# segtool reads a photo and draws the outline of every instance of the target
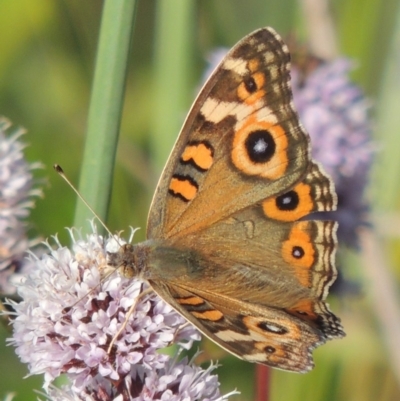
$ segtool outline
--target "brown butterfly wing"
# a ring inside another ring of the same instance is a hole
[[[163,173],[153,199],[148,221],[147,238],[163,238],[182,237],[207,227],[252,204],[283,192],[304,176],[309,164],[309,138],[300,125],[292,104],[290,84],[290,57],[286,46],[271,28],[257,30],[243,39],[227,54],[201,91],[189,114]]]
[[[311,212],[333,210],[336,205],[336,196],[330,180],[309,157],[309,137],[301,127],[293,107],[290,85],[289,58],[287,48],[276,33],[269,28],[259,30],[244,38],[228,53],[204,87],[190,112],[157,187],[149,215],[147,235],[152,240],[142,246],[147,262],[139,269],[156,292],[211,339],[241,358],[292,371],[308,371],[312,366],[311,350],[326,340],[344,335],[338,318],[329,311],[325,299],[329,287],[336,277],[334,262],[336,223],[305,220]]]
[[[263,201],[238,212],[226,219],[193,234],[168,240],[150,256],[152,277],[149,281],[157,293],[210,338],[232,353],[246,360],[265,364],[287,370],[303,372],[313,367],[311,350],[330,339],[343,337],[344,333],[339,320],[329,309],[325,301],[329,287],[336,278],[334,259],[336,248],[336,223],[327,221],[298,220],[313,212],[334,210],[337,198],[332,190],[330,181],[315,163],[311,163],[305,177],[286,193]]]
[[[282,311],[253,304],[250,309],[247,303],[236,299],[226,298],[213,294],[210,301],[210,293],[205,293],[204,298],[196,291],[192,292],[191,289],[174,286],[169,286],[164,283],[159,286],[155,285],[155,289],[162,298],[167,298],[170,304],[189,321],[200,329],[202,333],[228,351],[240,358],[251,362],[264,364],[280,369],[302,373],[311,370],[314,365],[311,352],[315,347],[325,342],[326,338],[319,330],[303,321]]]

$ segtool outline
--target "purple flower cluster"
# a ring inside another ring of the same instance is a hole
[[[23,152],[24,144],[20,142],[20,136],[25,132],[20,129],[10,130],[11,125],[5,118],[0,118],[0,245],[0,294],[9,295],[15,293],[15,284],[31,267],[30,263],[25,260],[25,252],[35,242],[29,240],[26,234],[26,225],[25,220],[34,204],[33,198],[41,195],[41,190],[34,188],[34,182],[32,170],[41,167],[39,163],[30,164],[25,160]]]
[[[303,77],[295,63],[292,72],[292,82],[294,101],[302,122],[311,137],[313,157],[321,163],[334,180],[338,197],[338,211],[334,213],[334,218],[339,221],[339,239],[348,245],[357,247],[358,239],[357,232],[359,227],[366,224],[366,215],[368,211],[368,205],[364,198],[364,190],[367,184],[369,172],[376,146],[372,140],[371,129],[371,122],[368,114],[370,106],[359,87],[350,81],[350,71],[353,65],[346,59],[340,58],[330,62],[320,63]]]
[[[124,241],[120,238],[104,239],[96,233],[95,227],[94,232],[85,240],[71,230],[72,250],[61,246],[55,238],[57,247],[41,257],[30,256],[36,267],[18,288],[22,303],[10,302],[15,311],[14,336],[8,341],[14,345],[21,360],[29,365],[30,374],[44,374],[45,382],[44,387],[53,399],[100,400],[223,400],[219,393],[217,376],[211,374],[214,364],[204,370],[185,358],[171,357],[158,351],[176,342],[180,349],[191,347],[193,341],[200,339],[199,333],[168,305],[151,291],[147,291],[147,284],[136,279],[127,279],[107,267],[107,252],[115,252]],[[66,374],[72,384],[68,389],[58,390],[51,387],[52,381],[62,374]],[[129,312],[133,305],[133,313]]]
[[[358,87],[350,81],[349,75],[352,68],[351,62],[343,57],[330,62],[322,63],[300,82],[299,72],[295,66],[292,70],[292,81],[294,101],[302,122],[311,136],[313,156],[323,163],[324,167],[333,178],[336,183],[340,183],[341,178],[354,176],[361,165],[370,166],[372,156],[375,152],[375,148],[371,140],[371,126],[368,115],[370,105]]]

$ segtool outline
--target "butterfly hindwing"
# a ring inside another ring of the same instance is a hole
[[[189,321],[193,323],[202,333],[228,351],[240,358],[252,362],[264,364],[281,369],[298,372],[305,372],[311,370],[314,365],[312,360],[311,351],[318,345],[326,341],[323,335],[317,330],[303,321],[289,315],[270,308],[259,307],[251,309],[251,314],[246,313],[248,307],[245,303],[230,299],[211,302],[188,290],[178,287],[171,288],[154,286],[155,290],[161,297],[169,299],[171,305]]]
[[[330,311],[325,301],[329,287],[336,278],[334,259],[336,248],[336,223],[329,221],[297,220],[312,212],[333,210],[336,205],[336,197],[332,194],[330,181],[315,163],[311,163],[308,172],[302,180],[284,194],[268,199],[268,209],[263,201],[235,213],[230,217],[183,238],[178,237],[162,241],[167,245],[165,249],[158,247],[151,257],[153,277],[150,283],[158,294],[166,300],[205,334],[224,348],[244,359],[288,370],[305,371],[313,366],[310,354],[315,347],[333,338],[339,338],[344,335],[339,319]],[[291,210],[278,211],[278,206],[285,202],[279,198],[288,194],[298,200],[295,204],[291,203]],[[273,204],[276,210],[272,214]],[[279,213],[286,213],[281,218]]]

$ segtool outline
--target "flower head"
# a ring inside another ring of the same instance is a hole
[[[39,163],[30,164],[25,160],[23,152],[24,144],[19,140],[24,131],[17,129],[10,133],[10,123],[2,117],[0,121],[0,245],[0,293],[9,295],[15,292],[14,282],[23,274],[30,270],[31,265],[25,258],[25,253],[34,242],[28,239],[24,220],[33,206],[33,198],[41,195],[41,191],[35,188],[32,170],[39,167]]]
[[[95,232],[84,239],[80,238],[71,230],[72,250],[62,247],[56,240],[57,248],[39,258],[32,256],[36,267],[18,288],[18,292],[22,299],[20,303],[10,301],[15,311],[13,338],[8,341],[15,346],[20,359],[29,365],[30,374],[45,373],[44,388],[48,390],[53,380],[61,374],[66,374],[72,383],[71,392],[80,399],[107,400],[117,399],[126,400],[215,400],[219,398],[218,382],[216,376],[210,374],[214,367],[204,370],[184,358],[179,360],[157,351],[175,342],[182,348],[189,348],[194,340],[199,340],[199,333],[168,305],[151,291],[147,291],[147,284],[136,279],[127,279],[116,273],[107,274],[107,252],[115,252],[124,241],[120,238],[104,239]]]

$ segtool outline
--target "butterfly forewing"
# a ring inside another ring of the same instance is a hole
[[[290,87],[290,57],[286,46],[275,32],[269,28],[259,30],[241,40],[223,59],[200,93],[191,110],[163,173],[154,197],[149,216],[147,233],[149,238],[160,238],[183,236],[190,232],[196,232],[258,201],[279,193],[290,187],[305,174],[309,161],[309,137],[302,129],[292,105],[292,97]]]

